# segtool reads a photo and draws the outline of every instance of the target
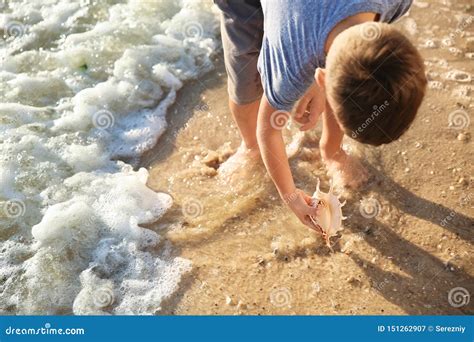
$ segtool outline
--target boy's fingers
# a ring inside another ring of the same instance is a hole
[[[315,127],[323,110],[322,108],[315,103],[312,103],[310,110],[309,118],[309,122],[300,128],[301,132]]]
[[[311,99],[309,98],[303,97],[298,103],[296,107],[294,118],[297,122],[300,122],[301,119],[305,118],[305,113],[308,107],[308,105]]]
[[[322,234],[323,232],[321,228],[313,223],[308,217],[307,223],[308,222],[306,225],[313,230],[318,233]]]
[[[315,227],[315,226],[307,215],[306,217],[305,215],[304,219],[301,220],[301,222],[313,230],[318,231],[317,227]]]
[[[308,205],[308,206],[307,210],[306,215],[315,217],[316,215],[317,217],[318,209],[315,205],[315,207]]]
[[[294,119],[296,122],[302,125],[303,125],[307,124],[309,119],[308,118],[307,116],[303,116],[303,117],[296,118],[296,116]]]
[[[317,115],[313,115],[315,116],[310,115],[309,120],[309,122],[305,123],[301,128],[300,126],[300,131],[305,131],[315,127],[319,118],[319,114]]]
[[[313,201],[312,197],[311,197],[305,193],[303,192],[301,192],[301,194],[304,200],[308,206],[312,206],[311,205]]]

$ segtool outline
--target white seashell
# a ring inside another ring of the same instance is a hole
[[[310,216],[311,220],[316,227],[320,229],[328,247],[331,247],[330,238],[337,235],[337,232],[342,231],[342,220],[347,219],[342,214],[342,208],[346,202],[341,203],[338,197],[333,192],[333,185],[331,181],[329,193],[320,192],[320,181],[318,177],[316,190],[313,195],[314,205],[319,206],[317,217]]]

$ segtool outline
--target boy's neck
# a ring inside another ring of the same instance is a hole
[[[326,40],[325,45],[325,54],[327,55],[328,51],[332,44],[332,43],[337,36],[339,34],[343,31],[355,25],[361,24],[365,22],[372,21],[378,21],[379,17],[379,13],[369,12],[363,12],[349,17],[339,22],[330,32]]]

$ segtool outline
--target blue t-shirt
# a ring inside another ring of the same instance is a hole
[[[317,67],[324,67],[325,63],[324,47],[328,34],[339,22],[353,15],[363,12],[372,12],[380,14],[380,22],[392,22],[407,12],[413,0],[261,0],[264,17],[264,34],[258,63],[258,67],[266,97],[271,105],[276,109],[289,111],[314,81],[314,74]]]

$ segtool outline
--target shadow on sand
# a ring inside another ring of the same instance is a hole
[[[372,165],[367,165],[370,171],[379,181],[378,187],[374,187],[373,190],[378,192],[392,204],[402,211],[409,215],[417,217],[420,219],[428,221],[452,232],[464,240],[472,244],[474,241],[474,219],[437,203],[432,202],[416,195],[398,184],[388,177],[382,172],[376,169]]]
[[[458,307],[451,305],[447,295],[453,288],[461,287],[467,290],[470,294],[474,293],[474,278],[462,269],[454,265],[454,261],[463,258],[470,258],[469,253],[465,252],[462,256],[454,250],[454,256],[449,260],[444,262],[411,242],[399,236],[396,231],[376,219],[372,224],[373,228],[365,235],[365,241],[398,267],[399,273],[387,271],[366,260],[357,253],[353,251],[348,254],[367,276],[371,278],[373,289],[409,314],[417,315],[422,314],[474,314],[474,306],[472,301]],[[372,165],[365,165],[376,178],[377,186],[369,186],[370,190],[377,191],[392,204],[405,213],[433,223],[451,231],[464,240],[472,244],[473,238],[473,219],[444,206],[419,197],[396,183],[382,172],[377,170]],[[355,225],[349,228],[355,232],[360,232],[360,226]],[[356,206],[352,202],[347,209],[357,211]],[[442,224],[448,215],[452,218],[448,224]]]

